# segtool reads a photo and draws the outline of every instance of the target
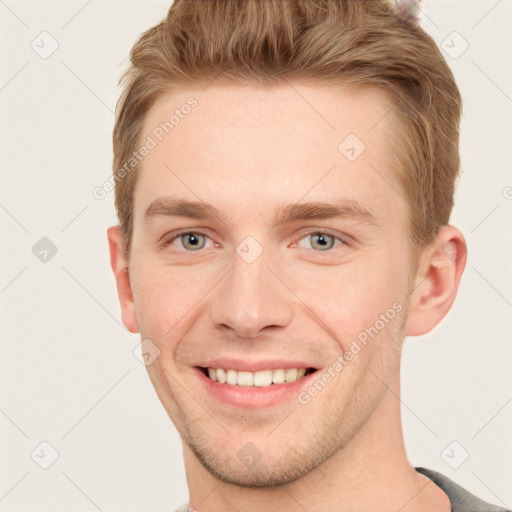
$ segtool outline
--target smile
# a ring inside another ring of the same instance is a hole
[[[262,370],[254,372],[244,371],[238,371],[233,369],[213,368],[202,368],[203,372],[212,380],[219,383],[234,386],[259,387],[268,387],[268,386],[294,382],[301,379],[316,370],[312,368],[294,368],[266,370]]]
[[[277,368],[252,372],[241,370],[195,366],[192,371],[197,377],[202,391],[220,405],[248,409],[260,410],[265,407],[276,406],[281,403],[295,400],[299,392],[309,384],[318,370],[314,368]]]

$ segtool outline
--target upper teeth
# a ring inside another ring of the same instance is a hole
[[[281,384],[285,382],[294,382],[305,375],[306,369],[304,368],[265,370],[255,372],[241,371],[237,371],[233,369],[227,369],[217,368],[219,369],[208,368],[208,374],[211,379],[220,383],[226,383],[231,385],[248,386],[256,386],[263,387],[270,386],[272,383],[277,384]]]

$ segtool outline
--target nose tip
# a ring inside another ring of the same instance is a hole
[[[293,310],[290,297],[285,288],[267,267],[262,256],[249,264],[237,256],[237,260],[234,264],[232,269],[220,285],[211,305],[211,320],[216,327],[225,330],[229,330],[238,337],[248,339],[255,338],[263,331],[283,327],[288,324],[293,316]]]

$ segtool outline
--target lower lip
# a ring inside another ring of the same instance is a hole
[[[275,384],[265,387],[230,385],[226,383],[223,384],[213,380],[206,376],[201,368],[195,367],[193,369],[207,392],[218,401],[240,407],[249,408],[258,408],[272,406],[296,397],[302,388],[310,383],[313,377],[318,371],[311,373],[297,381],[289,383]]]

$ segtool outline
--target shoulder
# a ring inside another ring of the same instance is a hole
[[[504,508],[485,502],[472,494],[441,473],[426,468],[416,467],[415,470],[424,475],[435,483],[438,487],[442,489],[449,498],[451,503],[452,512],[512,512],[508,509]]]

